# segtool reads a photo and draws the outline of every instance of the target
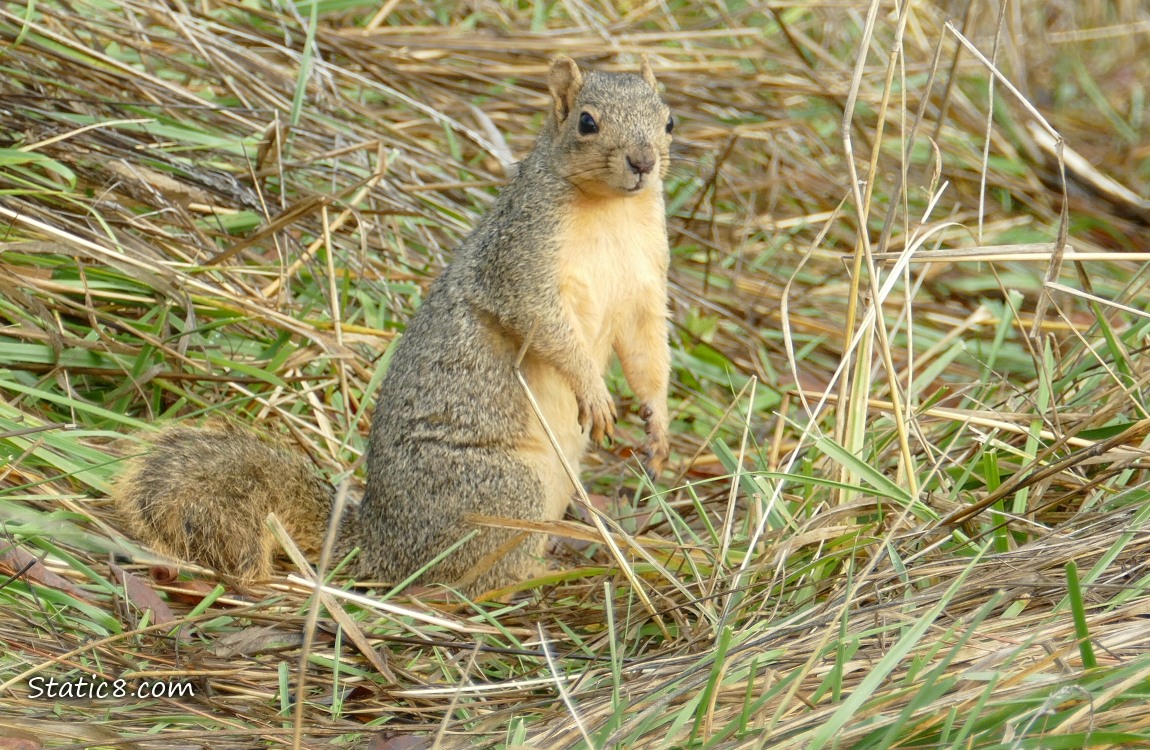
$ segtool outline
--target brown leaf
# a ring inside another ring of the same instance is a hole
[[[21,547],[15,546],[0,554],[0,571],[8,574],[25,578],[30,581],[52,588],[63,591],[79,599],[90,602],[91,598],[86,593],[67,580],[47,568],[33,555]]]
[[[172,566],[164,565],[154,565],[149,568],[149,576],[153,582],[163,585],[171,584],[178,580],[179,574],[178,569]]]
[[[288,631],[275,626],[253,626],[228,634],[217,639],[211,650],[215,655],[226,658],[242,655],[247,656],[270,650],[277,650],[299,646],[303,636],[298,630]]]
[[[165,587],[171,601],[195,607],[207,596],[215,590],[215,586],[207,581],[199,580],[176,581]]]
[[[377,695],[377,691],[365,684],[361,683],[344,692],[343,698],[344,702],[357,701],[364,701],[373,698]]]
[[[365,750],[428,750],[431,746],[431,740],[427,737],[397,734],[388,730],[375,734],[365,747]]]
[[[152,611],[152,621],[157,624],[165,624],[173,622],[177,619],[167,603],[145,581],[134,574],[114,564],[110,564],[110,570],[114,579],[124,587],[126,598],[139,609]]]
[[[593,506],[602,513],[609,514],[614,510],[612,499],[605,495],[593,493],[589,493],[588,498]]]
[[[25,737],[8,736],[0,735],[0,750],[42,750],[43,745],[36,739]]]
[[[718,458],[712,454],[707,454],[698,458],[689,468],[687,475],[693,478],[714,478],[728,475],[730,473]]]

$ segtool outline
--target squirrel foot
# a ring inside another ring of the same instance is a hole
[[[649,477],[654,480],[663,468],[670,451],[670,441],[667,414],[660,414],[649,404],[644,404],[641,408],[639,413],[646,426],[647,439],[644,444],[642,451],[644,458],[644,467]]]
[[[614,437],[614,425],[617,419],[616,406],[604,382],[599,381],[592,395],[585,395],[577,398],[579,422],[584,432],[590,431],[592,441],[596,444],[601,444],[605,437]]]

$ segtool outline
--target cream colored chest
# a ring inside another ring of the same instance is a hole
[[[616,336],[624,335],[631,320],[642,310],[666,304],[666,277],[669,258],[662,194],[652,191],[643,195],[578,204],[561,227],[560,238],[559,287],[562,300],[589,349],[604,367]]]

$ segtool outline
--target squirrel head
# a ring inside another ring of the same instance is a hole
[[[649,190],[660,190],[667,170],[674,119],[659,94],[656,80],[645,56],[638,74],[617,74],[581,70],[572,59],[561,55],[553,61],[548,79],[554,101],[550,125],[553,157],[558,174],[585,194],[601,196],[621,196],[641,194]]]

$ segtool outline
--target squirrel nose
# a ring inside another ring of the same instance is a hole
[[[655,160],[652,155],[644,155],[637,158],[627,155],[626,160],[627,164],[631,171],[638,175],[645,175],[651,172],[654,168]]]

